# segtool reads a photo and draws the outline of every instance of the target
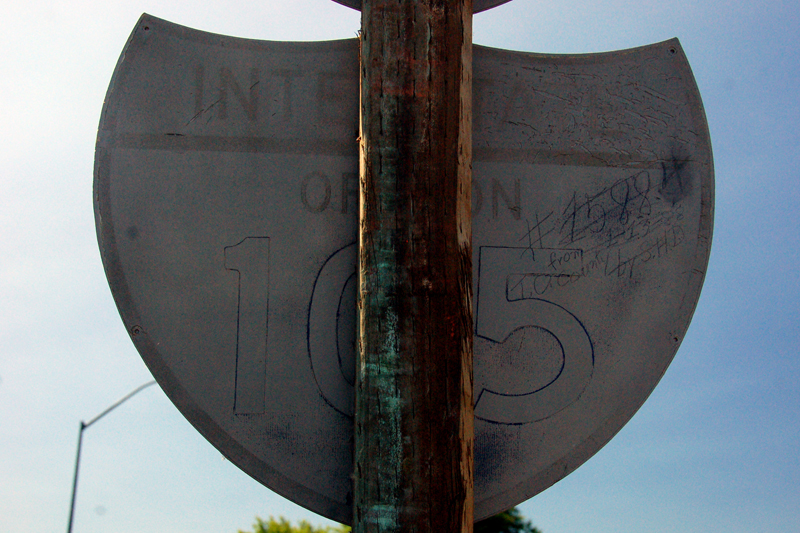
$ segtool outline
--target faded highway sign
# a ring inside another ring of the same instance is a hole
[[[133,32],[113,77],[101,121],[96,154],[95,205],[99,243],[109,281],[123,320],[137,348],[166,393],[192,424],[228,458],[271,489],[318,513],[343,522],[350,521],[358,189],[358,42],[282,43],[237,39],[184,28],[144,15]],[[707,126],[693,77],[677,40],[632,50],[580,56],[537,55],[474,47],[473,261],[475,321],[476,519],[504,510],[550,486],[594,454],[626,423],[654,388],[682,341],[698,298],[708,260],[713,216],[713,171]]]

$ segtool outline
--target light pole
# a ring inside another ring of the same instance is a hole
[[[84,430],[96,422],[117,407],[129,399],[142,390],[156,383],[155,381],[150,381],[138,387],[103,411],[88,422],[80,422],[78,442],[72,490],[71,503],[67,533],[71,533],[73,521],[79,468],[82,443],[82,437]]]

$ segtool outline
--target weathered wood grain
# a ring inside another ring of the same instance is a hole
[[[473,465],[471,207],[471,54],[471,2],[368,0],[363,3],[361,46],[361,200],[360,219],[359,356],[356,375],[355,485],[354,520],[356,533],[402,531],[470,532],[472,528]]]

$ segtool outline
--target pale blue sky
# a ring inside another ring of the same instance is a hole
[[[545,533],[592,533],[797,531],[800,520],[800,359],[798,355],[798,255],[800,228],[800,6],[795,0],[752,2],[617,0],[600,2],[517,0],[475,17],[475,43],[534,52],[577,53],[622,49],[679,37],[703,96],[713,145],[717,186],[714,242],[705,286],[692,324],[672,366],[643,408],[603,450],[565,479],[520,507]],[[0,40],[0,487],[0,532],[59,531],[66,528],[78,426],[151,377],[122,327],[105,279],[96,243],[91,192],[95,135],[103,100],[114,67],[128,35],[142,12],[205,31],[270,40],[318,40],[354,37],[360,15],[329,0],[183,1],[84,0],[66,5],[36,0],[3,4]],[[203,440],[156,387],[147,389],[86,432],[74,532],[232,532],[250,525],[257,514],[325,522],[252,481]]]

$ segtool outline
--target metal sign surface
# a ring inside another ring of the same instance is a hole
[[[144,15],[134,30],[112,78],[98,134],[95,176],[95,209],[101,253],[114,297],[135,345],[170,399],[208,440],[251,476],[295,502],[332,519],[349,523],[351,515],[358,159],[358,42],[280,43],[231,38],[184,28]],[[657,384],[680,344],[698,299],[709,254],[713,208],[713,170],[706,122],[692,74],[677,40],[627,51],[577,56],[537,55],[474,47],[474,223],[476,519],[504,510],[549,487],[594,454],[627,422]]]

